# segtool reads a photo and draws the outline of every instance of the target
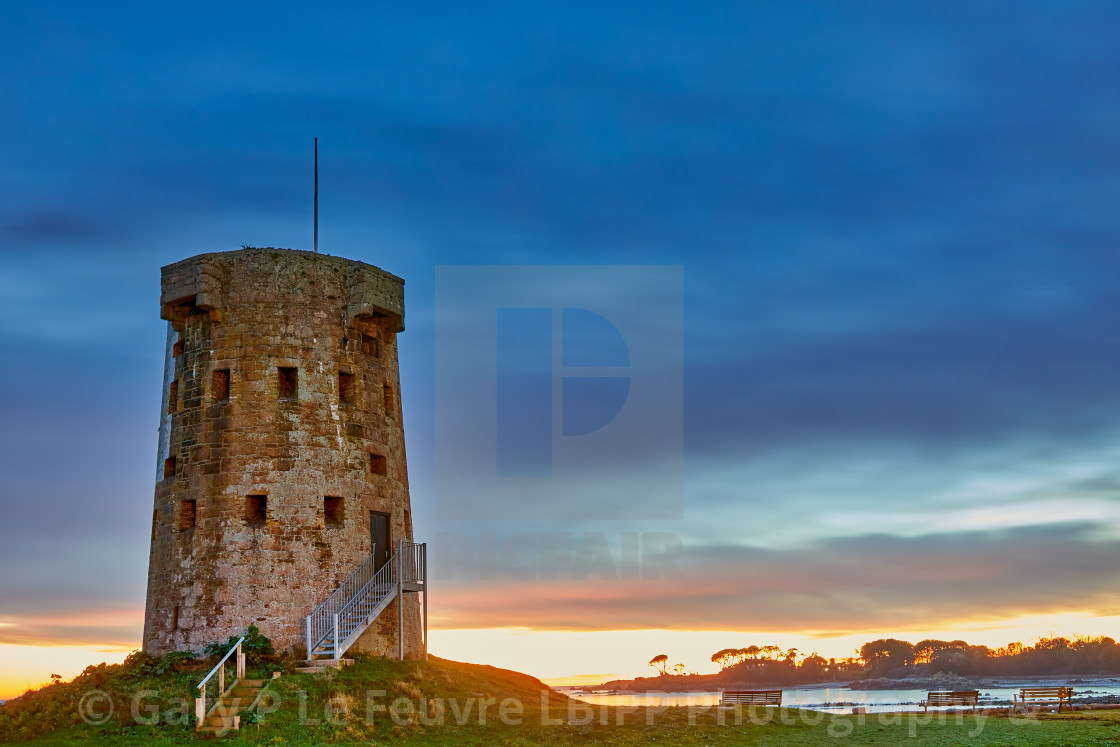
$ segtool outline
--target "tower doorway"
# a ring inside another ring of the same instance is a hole
[[[369,516],[372,551],[376,554],[375,565],[378,570],[391,558],[392,550],[390,532],[390,515],[388,514],[370,511]]]

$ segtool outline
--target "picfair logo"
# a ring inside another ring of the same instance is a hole
[[[675,518],[681,515],[682,463],[682,280],[680,267],[471,266],[438,268],[436,289],[436,495],[441,518]]]
[[[496,434],[497,440],[496,468],[498,477],[551,477],[553,462],[553,438],[580,438],[606,427],[624,408],[630,389],[630,352],[619,330],[600,314],[581,308],[502,308],[497,310]],[[560,407],[554,407],[553,394],[557,369],[554,359],[554,332],[558,315],[560,331]],[[561,418],[558,430],[554,416]]]

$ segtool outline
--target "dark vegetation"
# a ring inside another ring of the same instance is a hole
[[[60,676],[52,675],[51,683],[8,701],[0,709],[0,743],[30,739],[43,733],[81,724],[79,705],[82,696],[91,691],[102,691],[111,699],[114,718],[107,727],[126,734],[131,732],[127,722],[131,721],[133,698],[139,691],[152,690],[159,694],[150,700],[165,706],[159,717],[170,730],[180,734],[193,733],[193,723],[189,717],[193,712],[198,683],[241,636],[233,636],[227,641],[208,644],[200,657],[189,651],[170,653],[162,657],[155,657],[141,651],[134,651],[120,664],[92,664],[70,682],[62,682]],[[242,650],[246,655],[246,676],[267,678],[274,671],[297,665],[295,661],[286,661],[274,651],[270,640],[251,625],[246,632]],[[105,711],[108,705],[100,702],[98,710]]]
[[[847,682],[877,678],[912,679],[944,674],[975,677],[1077,675],[1120,675],[1120,645],[1110,637],[1043,638],[1032,645],[1014,642],[998,649],[972,645],[962,640],[947,641],[928,639],[915,644],[897,639],[880,639],[866,643],[851,658],[826,659],[814,652],[804,657],[795,649],[783,650],[773,645],[721,650],[712,655],[711,660],[722,668],[718,675],[687,675],[682,665],[670,665],[668,655],[660,654],[650,661],[650,666],[658,668],[660,675],[653,678],[639,678],[633,684],[661,690],[739,682],[747,683],[800,684],[835,681]]]
[[[300,662],[262,654],[256,673],[250,663],[248,677],[280,670],[288,672],[270,684],[277,706],[265,714],[245,714],[240,731],[229,734],[227,740],[255,744],[381,743],[400,740],[416,744],[496,744],[505,730],[519,743],[545,729],[551,737],[571,736],[571,729],[542,727],[542,712],[563,715],[569,700],[528,675],[486,666],[457,663],[432,657],[427,661],[398,661],[357,654],[356,665],[318,675],[290,673]],[[176,653],[158,659],[136,651],[120,664],[91,666],[71,682],[55,681],[0,706],[0,744],[28,741],[43,744],[179,744],[189,740],[213,741],[194,732],[193,712],[198,682],[217,661]],[[104,691],[113,701],[113,717],[103,724],[84,723],[78,709],[83,696],[92,691]],[[416,714],[394,721],[385,709],[399,698],[432,716],[440,708],[448,715],[441,723],[425,725]],[[523,730],[500,721],[498,703],[511,698],[522,704]],[[367,709],[371,691],[383,707],[370,718]],[[479,701],[489,698],[487,718],[479,724]],[[148,690],[141,700],[140,723],[133,715],[134,698]],[[553,744],[552,739],[543,737],[531,744]],[[456,723],[457,715],[463,715],[464,724]],[[227,651],[224,643],[212,649]]]

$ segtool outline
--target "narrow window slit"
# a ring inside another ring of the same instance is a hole
[[[229,400],[230,373],[228,369],[214,371],[212,375],[212,398],[215,403],[222,403]]]
[[[342,525],[344,514],[343,509],[344,505],[343,498],[328,496],[324,498],[324,516],[325,524],[337,526]]]
[[[183,531],[195,528],[197,508],[196,500],[183,500],[180,505],[180,509],[178,525],[179,530]]]
[[[266,522],[267,516],[267,495],[249,495],[246,497],[245,512],[245,520],[248,525],[262,525]]]
[[[353,375],[345,372],[339,372],[338,376],[339,398],[341,403],[346,404],[354,404],[354,398]]]
[[[379,475],[387,475],[387,458],[383,455],[371,453],[370,456],[370,472]]]
[[[278,386],[279,396],[281,400],[294,400],[298,399],[298,369],[294,367],[278,367]]]
[[[380,342],[376,336],[362,333],[361,338],[361,348],[363,353],[375,357],[380,357]]]

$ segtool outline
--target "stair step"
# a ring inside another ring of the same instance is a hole
[[[345,658],[336,660],[332,658],[330,659],[311,659],[304,662],[307,666],[314,667],[322,667],[326,666],[338,668],[345,666],[350,666],[355,663],[355,659]]]
[[[218,700],[200,725],[196,726],[197,731],[223,736],[230,731],[239,728],[239,714],[250,710],[253,704],[268,681],[264,679],[241,679],[234,686],[230,693]]]
[[[212,712],[216,715],[235,715],[240,712],[248,709],[251,704],[251,700],[246,702],[224,703],[221,704]]]
[[[248,697],[241,695],[235,695],[231,694],[224,697],[218,702],[224,707],[235,707],[240,706],[244,707],[249,705],[255,697],[255,692],[252,697]]]

